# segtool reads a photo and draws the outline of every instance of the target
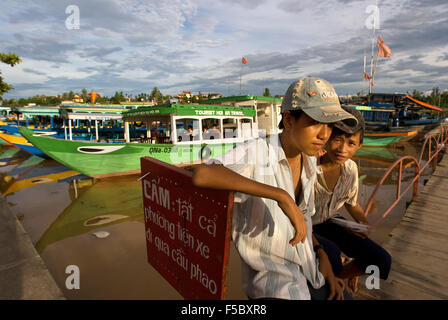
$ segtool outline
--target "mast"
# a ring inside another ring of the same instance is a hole
[[[373,20],[373,24],[371,52],[371,68],[369,84],[369,98],[372,91],[372,85],[374,81],[374,75],[376,67],[376,60],[374,63],[374,51],[376,34],[375,29],[376,31],[376,19],[377,15],[375,15]],[[376,7],[378,11],[378,0],[376,0]]]
[[[374,78],[373,69],[374,51],[375,30],[376,26],[376,19],[374,19],[372,31],[371,57],[370,67],[371,67],[370,73],[369,88],[369,96],[372,92],[372,83]]]

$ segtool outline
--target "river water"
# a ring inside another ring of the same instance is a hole
[[[136,180],[140,177],[133,175],[97,180],[76,173],[53,160],[41,160],[13,147],[2,144],[0,148],[0,190],[12,212],[17,216],[67,299],[182,299],[181,295],[172,288],[147,261],[141,183]],[[401,156],[408,155],[418,158],[421,144],[402,143],[400,148],[393,149],[377,148],[362,148],[354,158],[359,167],[360,183],[358,200],[364,209],[377,183],[391,164]],[[397,177],[396,172],[386,180],[376,196],[369,218],[369,222],[375,222],[386,209],[395,201]],[[379,225],[371,234],[371,238],[380,243],[387,241],[388,235],[400,220],[412,195],[412,187],[406,196]],[[240,258],[231,244],[227,299],[246,299],[241,287],[241,273]],[[65,272],[68,265],[77,265],[80,271],[80,290],[66,290],[65,282],[68,276]],[[413,167],[404,171],[402,191],[412,178]],[[431,173],[431,169],[427,169],[420,181],[420,189]]]

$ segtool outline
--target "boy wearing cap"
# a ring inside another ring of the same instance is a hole
[[[348,107],[343,107],[343,109],[355,116],[358,121],[357,126],[350,126],[340,121],[334,125],[333,131],[326,147],[326,152],[320,159],[318,168],[321,169],[317,175],[316,194],[316,214],[312,217],[314,234],[324,248],[332,264],[335,275],[340,278],[349,280],[349,287],[356,293],[358,276],[364,274],[367,266],[374,265],[379,267],[381,279],[386,279],[390,270],[391,258],[388,252],[367,237],[369,232],[357,233],[348,230],[343,227],[331,222],[331,218],[338,215],[337,211],[344,206],[353,218],[359,223],[368,225],[369,224],[360,205],[357,201],[358,189],[358,169],[356,163],[351,159],[358,149],[362,147],[364,131],[364,120],[362,115],[358,110]],[[341,251],[348,256],[355,259],[343,266],[340,256]]]
[[[343,286],[334,276],[329,260],[324,251],[318,248],[315,254],[313,247],[319,244],[312,234],[311,217],[314,213],[314,186],[316,179],[316,158],[314,157],[327,141],[331,133],[331,123],[344,120],[352,124],[357,122],[353,116],[341,109],[338,98],[332,86],[323,79],[308,77],[292,83],[285,95],[282,105],[282,133],[271,135],[269,141],[259,138],[238,146],[227,154],[214,160],[214,164],[198,167],[194,172],[193,183],[200,187],[236,191],[232,225],[232,238],[243,262],[243,289],[250,299],[268,298],[285,299],[309,299],[324,291],[323,298],[343,298]]]

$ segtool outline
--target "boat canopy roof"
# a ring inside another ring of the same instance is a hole
[[[11,111],[20,113],[24,116],[26,117],[37,116],[58,116],[60,115],[60,111],[59,107],[55,106],[40,106],[36,107],[12,107]]]
[[[125,111],[140,108],[147,106],[152,106],[152,103],[141,104],[133,103],[127,104],[111,104],[107,105],[93,104],[61,104],[60,106],[62,113],[66,112],[81,113],[121,113]]]
[[[429,104],[416,99],[409,96],[406,96],[406,98],[415,103],[421,106],[422,107],[433,110],[439,111],[443,111],[444,110],[435,106],[433,106]]]
[[[232,96],[206,100],[199,102],[202,104],[213,104],[225,102],[236,101],[250,101],[248,100],[265,101],[281,103],[283,99],[279,98],[261,96],[245,95],[243,96]]]
[[[229,117],[233,118],[244,117],[256,117],[256,110],[252,107],[217,106],[209,105],[197,105],[173,104],[170,106],[159,106],[144,108],[140,108],[123,113],[123,120],[132,120],[136,118],[160,116],[162,115],[169,116],[182,116],[201,117],[205,118],[210,117]]]
[[[121,120],[122,118],[122,114],[120,113],[108,113],[104,112],[96,113],[76,113],[68,112],[64,114],[63,118],[71,120]]]
[[[394,112],[394,110],[388,109],[379,109],[374,107],[368,106],[348,105],[350,106],[348,107],[352,107],[358,110],[363,111],[377,111],[390,113]]]

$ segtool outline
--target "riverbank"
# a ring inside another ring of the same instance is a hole
[[[0,296],[0,300],[15,300],[22,299],[41,300],[54,299],[60,300],[65,298],[40,256],[37,252],[31,240],[14,214],[10,211],[5,198],[0,197]]]

